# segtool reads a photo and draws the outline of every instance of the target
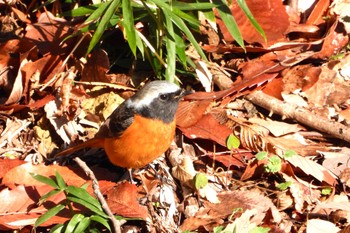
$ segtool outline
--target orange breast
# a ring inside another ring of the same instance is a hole
[[[113,164],[126,168],[141,168],[157,158],[168,149],[174,137],[176,125],[175,121],[169,124],[166,124],[160,120],[150,119],[144,118],[138,115],[135,115],[133,124],[126,129],[120,138],[106,138],[105,141],[104,148],[108,157]]]

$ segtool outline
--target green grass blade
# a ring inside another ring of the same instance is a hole
[[[224,1],[225,0],[213,0],[213,2],[219,5],[221,5],[220,6],[216,8],[218,12],[226,27],[230,33],[239,45],[244,49],[245,49],[244,42],[242,36],[240,32],[237,24],[234,18],[233,17],[230,9]]]
[[[125,36],[128,42],[130,48],[134,55],[135,57],[136,55],[137,42],[136,39],[136,33],[134,25],[134,20],[131,2],[131,0],[122,0],[122,10],[123,18],[122,23],[124,28]]]
[[[163,0],[149,0],[151,1],[164,11],[170,12],[172,14],[176,15],[182,19],[192,24],[192,25],[199,26],[199,21],[195,18],[189,14],[186,13],[175,7],[173,7],[168,4]],[[184,5],[186,5],[185,3]]]
[[[89,23],[94,21],[102,16],[108,8],[112,2],[111,1],[107,1],[109,2],[106,2],[100,5],[97,9],[93,11],[89,17],[85,20],[84,24],[89,24]]]
[[[56,189],[59,189],[59,187],[57,183],[52,179],[48,177],[43,176],[38,174],[30,173],[31,176],[36,180],[43,183],[48,185]]]
[[[181,32],[177,29],[179,28],[174,28],[176,29],[174,35],[175,42],[176,46],[176,54],[179,60],[185,68],[187,67],[187,63],[186,62],[187,58],[186,51],[186,45],[184,41],[181,36]]]
[[[66,190],[67,191],[69,196],[73,195],[74,196],[85,201],[98,208],[101,210],[102,210],[102,208],[98,200],[93,197],[83,188],[81,188],[73,186],[68,186]]]
[[[58,224],[54,226],[50,229],[50,231],[48,232],[53,233],[59,233],[63,232],[64,226],[64,224]]]
[[[39,201],[38,205],[40,205],[44,202],[49,198],[53,196],[58,194],[59,193],[63,191],[58,189],[53,189],[55,190],[52,190],[44,195],[39,199]]]
[[[59,16],[64,16],[77,17],[89,15],[95,12],[101,5],[105,5],[107,3],[100,3],[98,4],[94,4],[86,6],[82,6],[75,9],[69,10],[64,12]]]
[[[109,22],[113,15],[115,11],[119,8],[120,2],[120,0],[112,0],[110,4],[102,17],[100,22],[97,27],[95,32],[90,42],[87,52],[88,55],[91,51],[99,41],[107,27]]]
[[[175,78],[176,64],[176,52],[175,35],[173,25],[173,23],[170,17],[172,16],[166,14],[165,19],[165,25],[167,29],[167,34],[168,34],[165,39],[166,44],[167,56],[166,60],[167,66],[165,74],[166,81],[167,80],[171,82],[174,82]]]
[[[58,185],[61,190],[65,189],[67,186],[63,178],[59,173],[60,172],[56,171],[56,180]]]
[[[65,233],[69,233],[76,232],[74,231],[77,226],[79,223],[79,222],[83,220],[85,216],[81,214],[75,214],[70,220],[67,225],[66,228]]]
[[[101,224],[105,227],[111,232],[111,229],[109,223],[108,225],[108,220],[98,215],[93,215],[89,217],[91,218],[90,219],[93,221],[97,222]]]
[[[185,5],[183,2],[174,1],[173,3],[172,1],[172,7],[184,11],[198,11],[207,10],[211,10],[215,7],[217,7],[220,5],[208,2],[204,2],[188,3],[186,1]]]
[[[99,208],[86,201],[81,199],[77,197],[69,196],[67,196],[67,199],[71,201],[79,204],[84,206],[85,207],[89,209],[93,212],[105,218],[109,217]]]
[[[84,217],[78,224],[74,231],[74,233],[80,233],[85,232],[85,231],[89,226],[91,222],[90,218],[88,217]]]
[[[184,32],[188,39],[192,44],[202,58],[203,59],[206,61],[208,61],[206,57],[206,56],[198,43],[192,33],[181,18],[175,15],[173,15],[172,18],[173,21],[180,30]],[[169,13],[170,14],[169,12],[165,12],[165,13]]]
[[[55,216],[61,211],[65,208],[65,206],[61,204],[59,204],[54,207],[50,209],[44,214],[42,215],[35,221],[34,226],[35,227],[37,227],[51,218]]]
[[[267,39],[264,31],[258,23],[252,14],[247,5],[245,1],[246,0],[237,0],[237,2],[240,7],[244,12],[245,14],[248,18],[252,24],[262,37],[263,37],[266,43]]]

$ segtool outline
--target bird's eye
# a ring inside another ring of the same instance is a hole
[[[169,95],[165,94],[160,94],[159,98],[164,101],[165,101],[169,99]]]

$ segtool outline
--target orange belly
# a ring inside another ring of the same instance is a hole
[[[168,149],[174,137],[176,125],[174,121],[168,124],[163,123],[161,120],[149,119],[144,118],[138,115],[135,115],[133,124],[127,128],[119,138],[106,138],[104,144],[104,148],[109,159],[115,165],[126,168],[141,168],[157,158]]]

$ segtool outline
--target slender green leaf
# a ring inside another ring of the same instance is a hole
[[[192,33],[186,25],[181,18],[175,15],[173,15],[172,18],[173,22],[175,23],[178,28],[184,32],[188,39],[192,44],[202,58],[203,59],[206,61],[208,61],[208,60],[205,55],[203,51],[198,43]],[[166,12],[164,13],[168,13],[170,12]]]
[[[81,199],[77,197],[69,196],[67,196],[67,199],[70,201],[80,204],[89,209],[95,213],[103,217],[107,218],[108,216],[99,208],[86,201]]]
[[[246,0],[237,0],[237,2],[240,7],[244,12],[245,14],[248,18],[252,24],[262,37],[264,38],[264,39],[266,43],[267,39],[264,31],[258,23],[249,9],[245,1]]]
[[[65,233],[70,233],[75,232],[74,230],[80,222],[81,221],[85,218],[85,216],[81,214],[77,214],[73,215],[73,216],[68,223],[66,227]]]
[[[49,198],[53,196],[58,194],[59,193],[63,191],[64,190],[57,189],[53,189],[55,190],[52,190],[47,193],[40,198],[39,201],[38,205],[40,205],[44,202]]]
[[[172,3],[172,7],[184,11],[198,11],[207,10],[211,10],[215,7],[217,7],[220,5],[212,3],[208,2],[200,2],[192,3],[186,2],[186,4],[182,3],[184,2],[175,1],[173,2]]]
[[[182,11],[178,8],[172,6],[166,3],[165,1],[161,0],[149,0],[151,1],[164,11],[166,11],[168,14],[169,15],[171,14],[176,15],[182,19],[183,19],[192,24],[196,26],[199,26],[199,21],[194,17]],[[186,5],[185,3],[184,5]]]
[[[85,20],[84,24],[95,21],[97,19],[101,17],[106,11],[112,2],[113,1],[107,1],[107,2],[100,4],[97,9],[93,11],[89,17]]]
[[[90,216],[90,219],[93,221],[97,222],[101,224],[105,227],[111,232],[111,229],[107,219],[102,217],[98,215],[94,215]]]
[[[214,3],[220,5],[216,8],[218,12],[226,27],[230,33],[239,45],[244,49],[245,49],[244,42],[242,36],[240,32],[237,24],[232,14],[230,9],[224,1],[225,0],[213,0]]]
[[[87,52],[88,55],[91,51],[99,41],[107,27],[109,22],[113,15],[115,11],[119,8],[120,2],[120,0],[112,0],[108,6],[108,7],[101,19],[101,20],[96,29],[95,33],[94,33],[89,45]]]
[[[179,60],[186,69],[187,67],[187,66],[186,59],[187,61],[187,56],[185,52],[186,50],[186,46],[184,41],[180,34],[181,32],[180,33],[177,27],[174,34],[174,36],[176,47],[176,54]]]
[[[50,231],[48,232],[53,233],[59,233],[63,232],[64,226],[64,224],[58,224],[54,226],[50,229]]]
[[[167,56],[166,63],[167,61],[167,66],[166,70],[165,75],[166,80],[173,82],[175,81],[176,61],[176,52],[175,35],[173,25],[173,23],[170,15],[166,15],[168,16],[165,16],[165,23],[167,30],[166,42]]]
[[[97,3],[99,4],[94,4],[86,6],[82,6],[78,7],[78,8],[63,12],[61,15],[62,16],[78,17],[83,16],[89,15],[93,13],[102,5],[107,4],[105,3]]]
[[[56,189],[59,189],[59,187],[57,183],[52,179],[48,177],[37,174],[31,173],[29,174],[36,180],[43,183],[48,185]]]
[[[60,172],[56,171],[56,180],[58,185],[60,189],[65,189],[67,186],[63,178],[59,173]]]
[[[67,190],[69,196],[73,196],[72,195],[81,199],[100,209],[101,211],[102,209],[102,208],[98,200],[96,199],[87,192],[86,189],[73,186],[68,186],[66,190]]]
[[[137,46],[136,41],[136,33],[134,25],[134,20],[131,2],[131,0],[122,0],[122,10],[123,18],[122,23],[124,27],[125,36],[128,42],[130,48],[134,55],[135,57],[136,55],[136,50]]]
[[[34,227],[37,227],[51,218],[55,216],[61,211],[65,208],[65,206],[61,204],[59,204],[54,207],[50,209],[44,214],[39,217],[35,222]]]
[[[84,217],[78,224],[74,231],[76,233],[78,233],[85,232],[85,231],[89,226],[91,222],[91,221],[89,217]]]

